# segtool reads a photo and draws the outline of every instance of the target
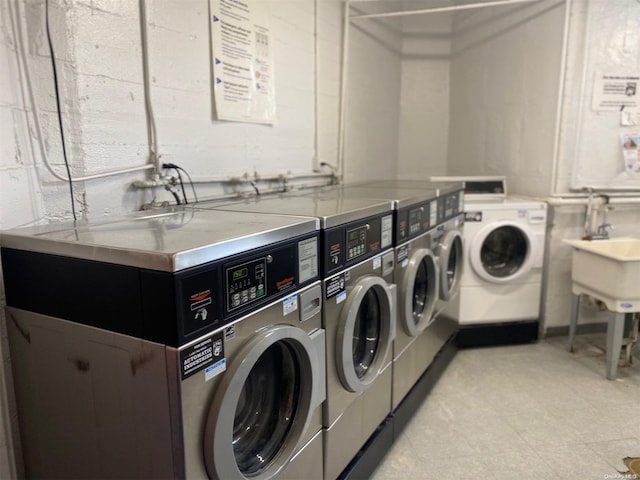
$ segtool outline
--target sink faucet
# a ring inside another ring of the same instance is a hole
[[[591,235],[591,239],[593,240],[602,239],[607,239],[609,238],[609,234],[608,229],[614,229],[613,225],[612,225],[608,223],[604,223],[600,225],[596,228],[596,233]]]
[[[609,202],[609,196],[602,194],[596,194],[592,190],[588,198],[588,199],[585,223],[584,239],[592,240],[599,239],[609,239],[609,234],[608,229],[613,229],[613,226],[607,222],[607,211],[610,207]],[[602,215],[602,222],[600,225],[596,226],[600,212]]]

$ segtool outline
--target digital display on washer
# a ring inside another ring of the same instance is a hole
[[[262,298],[266,295],[266,257],[262,257],[247,263],[234,266],[226,269],[227,301],[228,311],[232,311]]]
[[[248,268],[242,268],[237,270],[232,273],[233,279],[234,281],[239,280],[247,276],[248,272]]]
[[[366,253],[367,224],[363,226],[347,231],[347,262],[357,257]]]

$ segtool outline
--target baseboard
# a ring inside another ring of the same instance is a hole
[[[531,321],[511,322],[490,324],[468,325],[462,325],[459,330],[456,337],[456,343],[458,348],[465,348],[506,345],[527,343],[537,341],[539,336],[539,323],[536,319]]]
[[[576,334],[606,333],[607,329],[607,323],[588,323],[586,324],[578,324],[576,330]],[[563,326],[548,327],[545,329],[544,336],[547,337],[568,336],[569,332],[569,325]]]
[[[368,479],[376,469],[391,447],[393,443],[393,427],[390,415],[382,422],[363,447],[340,475],[338,480],[361,480]]]

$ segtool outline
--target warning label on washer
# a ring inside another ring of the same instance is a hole
[[[222,337],[222,331],[212,336],[185,349],[180,351],[179,357],[180,357],[182,379],[185,379],[214,363],[224,359],[224,345]]]
[[[405,266],[402,262],[408,258],[409,249],[407,245],[400,247],[397,248],[396,253],[397,256],[396,263],[400,264],[404,267]]]
[[[335,296],[341,292],[345,289],[345,279],[343,273],[338,275],[331,278],[326,281],[326,298],[327,300]]]
[[[293,294],[286,297],[282,300],[283,310],[283,315],[285,316],[297,310],[298,310],[298,297],[297,292]]]
[[[226,370],[226,359],[222,357],[222,359],[210,366],[205,369],[205,381],[208,381]]]

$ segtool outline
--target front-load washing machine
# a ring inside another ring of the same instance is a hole
[[[438,319],[447,306],[457,297],[460,287],[464,261],[463,250],[464,200],[464,183],[457,180],[432,182],[428,180],[371,180],[356,185],[374,189],[395,188],[405,190],[415,189],[430,195],[435,191],[437,199],[435,219],[430,225],[435,228],[432,233],[433,250],[437,257],[439,269],[438,298],[436,302],[434,316]],[[437,344],[443,344],[454,333],[456,328],[449,321],[438,322],[443,329],[438,336]],[[433,332],[440,329],[434,327],[429,330]],[[423,338],[425,342],[428,337]]]
[[[208,211],[163,211],[100,223],[40,227],[4,232],[0,238],[7,305],[7,324],[25,469],[28,478],[148,478],[277,479],[323,478],[321,405],[325,398],[325,333],[321,326],[322,293],[319,278],[318,219]]]
[[[474,193],[466,202],[464,238],[465,242],[465,263],[461,277],[461,287],[458,301],[447,308],[446,313],[459,322],[461,330],[457,340],[461,346],[528,342],[538,338],[543,263],[547,212],[546,203],[532,199],[505,195],[504,178],[481,177],[477,180],[470,176],[464,183]]]
[[[436,249],[440,267],[439,300],[436,306],[436,315],[456,296],[459,288],[463,262],[462,253],[462,237],[464,205],[465,199],[463,182],[455,180],[447,181],[415,180],[390,180],[373,180],[356,184],[356,186],[370,188],[388,188],[401,189],[405,191],[415,189],[431,196],[435,190],[437,199],[435,221],[431,226],[436,226],[437,230],[434,234],[437,239]]]
[[[393,352],[393,376],[392,405],[394,411],[427,368],[439,349],[436,341],[417,341],[423,335],[433,335],[428,331],[434,320],[436,303],[439,299],[440,269],[436,251],[439,246],[435,236],[438,219],[438,189],[432,190],[386,186],[369,186],[365,184],[347,184],[333,188],[337,194],[347,198],[381,198],[393,201],[395,210],[394,247],[396,258],[394,274],[394,282],[397,286],[398,300],[396,335]]]
[[[324,473],[326,480],[339,477],[391,412],[392,345],[396,329],[396,291],[393,283],[394,257],[392,246],[393,218],[393,206],[391,202],[378,199],[345,198],[331,191],[320,193],[301,193],[285,195],[262,196],[237,202],[198,204],[192,208],[213,208],[236,212],[243,212],[314,216],[320,218],[324,307],[323,322],[327,337],[326,367],[327,395],[323,410],[324,428]]]

